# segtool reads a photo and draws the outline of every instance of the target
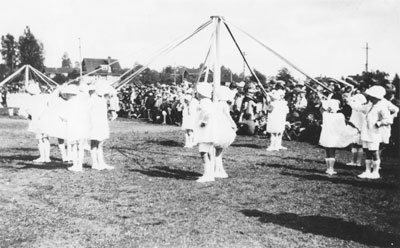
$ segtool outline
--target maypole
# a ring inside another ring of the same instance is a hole
[[[211,16],[215,24],[215,40],[214,47],[215,47],[214,51],[215,56],[214,67],[213,86],[213,101],[216,102],[216,92],[221,83],[221,76],[220,57],[220,52],[219,54],[220,46],[220,29],[221,17],[219,16]]]

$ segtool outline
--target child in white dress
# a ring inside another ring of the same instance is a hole
[[[286,123],[286,117],[289,111],[287,103],[284,99],[285,91],[281,89],[273,90],[269,96],[271,100],[268,109],[269,111],[267,119],[267,132],[270,133],[271,139],[270,145],[267,149],[267,151],[276,151],[282,149],[288,149],[282,146],[282,136],[285,129]]]
[[[62,94],[65,99],[67,99],[66,104],[66,110],[64,113],[60,113],[64,121],[66,121],[66,136],[65,140],[71,145],[71,152],[70,159],[72,160],[73,166],[68,168],[69,171],[80,172],[83,170],[84,142],[88,137],[88,134],[90,129],[88,115],[89,117],[89,105],[88,98],[81,93],[78,86],[73,84],[68,85],[62,90]]]
[[[95,91],[90,97],[90,107],[89,111],[90,127],[90,134],[89,136],[91,148],[92,165],[92,169],[101,170],[107,169],[110,170],[115,168],[106,164],[104,160],[104,156],[103,149],[104,141],[109,138],[110,133],[108,120],[107,109],[107,98],[109,95],[111,90],[113,90],[111,86],[108,85],[104,82],[98,82],[95,87]]]
[[[222,156],[223,150],[230,146],[233,142],[236,136],[236,124],[232,118],[230,114],[230,107],[227,102],[233,102],[233,98],[234,96],[229,88],[225,86],[221,86],[217,88],[216,93],[217,102],[215,104],[215,114],[214,112],[215,119],[213,143],[215,149],[215,153],[214,164],[215,162],[214,177],[217,178],[227,178],[228,175],[224,169],[223,164]]]
[[[41,93],[39,85],[35,82],[31,82],[26,88],[26,90],[30,96],[27,101],[23,103],[19,110],[19,115],[30,120],[28,128],[28,131],[35,133],[35,137],[38,141],[39,158],[32,161],[35,163],[46,163],[51,162],[50,157],[50,144],[48,135],[45,132],[42,125],[41,119],[47,109],[48,99],[46,95]]]
[[[366,115],[366,119],[363,123],[361,131],[361,139],[365,155],[366,153],[365,160],[366,170],[357,177],[363,178],[376,179],[380,178],[379,170],[380,168],[380,162],[379,146],[382,141],[382,127],[392,124],[393,119],[392,119],[387,106],[382,100],[387,91],[381,86],[373,86],[365,91],[369,103],[364,105],[357,105],[354,101],[349,103],[353,110],[360,111]]]
[[[203,82],[205,83],[198,83],[196,88],[197,94],[199,101],[198,116],[198,120],[195,131],[198,139],[199,148],[200,156],[201,156],[204,168],[204,174],[196,182],[210,182],[215,180],[214,174],[215,168],[214,164],[210,163],[214,152],[213,139],[214,132],[213,121],[215,121],[214,116],[214,106],[211,100],[212,92],[212,88],[211,84]]]
[[[183,146],[187,148],[191,148],[196,144],[194,131],[197,118],[197,111],[199,103],[197,99],[191,96],[193,95],[190,94],[186,94],[183,98],[182,122],[182,124],[181,128],[185,131],[185,146]]]
[[[66,136],[67,138],[67,122],[62,120],[64,115],[65,117],[68,110],[68,100],[70,97],[68,93],[64,95],[64,90],[68,87],[62,86],[53,91],[50,95],[48,103],[48,107],[44,115],[42,116],[41,121],[43,128],[49,137],[54,137],[58,139],[58,143],[59,149],[61,156],[62,162],[72,162],[72,159],[70,157],[72,149],[71,144],[67,145]]]
[[[356,133],[357,133],[357,129],[347,125],[346,124],[344,115],[342,113],[338,113],[340,104],[339,100],[333,99],[322,101],[322,107],[324,111],[322,115],[322,128],[319,141],[320,145],[324,147],[326,152],[326,157],[325,159],[327,167],[326,173],[330,175],[338,174],[334,169],[336,148],[343,148],[349,146],[352,142]]]
[[[351,116],[349,122],[357,128],[360,132],[357,133],[354,137],[354,139],[351,150],[352,154],[352,161],[346,164],[346,165],[353,166],[361,166],[361,163],[363,155],[363,151],[361,137],[361,130],[363,123],[365,120],[365,114],[359,111],[353,110],[352,111]],[[363,94],[357,94],[350,98],[349,100],[354,102],[359,106],[366,104],[367,100]]]

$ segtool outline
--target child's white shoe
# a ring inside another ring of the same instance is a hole
[[[380,177],[380,175],[378,171],[374,172],[376,171],[372,172],[368,178],[371,179],[379,179]]]
[[[370,178],[372,173],[368,171],[366,171],[361,174],[357,176],[360,178],[364,178],[362,179],[366,178]]]
[[[68,168],[69,171],[77,172],[81,172],[83,170],[82,167],[83,166],[74,165],[73,166]]]
[[[215,178],[212,176],[203,175],[203,176],[197,179],[196,181],[201,183],[206,182],[211,182],[215,181]]]
[[[36,164],[40,164],[45,162],[46,161],[42,158],[39,158],[32,161],[32,162]]]
[[[328,169],[329,170],[324,171],[327,173],[325,174],[331,175],[335,175],[338,173],[336,171]]]

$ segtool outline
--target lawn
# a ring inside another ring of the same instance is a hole
[[[106,161],[117,168],[111,171],[96,171],[90,169],[90,155],[86,153],[84,173],[69,173],[66,165],[61,163],[56,140],[52,140],[52,163],[41,165],[30,163],[38,155],[33,135],[26,131],[28,121],[2,116],[0,120],[0,224],[0,247],[333,247],[400,247],[400,168],[398,159],[387,158],[382,162],[381,180],[362,180],[355,177],[364,170],[359,167],[349,167],[344,164],[351,158],[348,150],[340,151],[337,157],[337,176],[325,175],[324,150],[313,145],[297,142],[283,142],[288,151],[266,152],[268,141],[265,137],[238,136],[234,144],[224,152],[224,163],[230,178],[204,184],[195,182],[203,170],[197,149],[183,148],[183,134],[179,127],[148,124],[142,121],[119,120],[111,123],[111,138],[106,142],[105,151]]]

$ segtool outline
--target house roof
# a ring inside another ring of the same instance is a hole
[[[103,65],[107,65],[111,64],[111,74],[114,75],[121,75],[121,67],[118,61],[119,60],[107,58],[106,59],[90,58],[84,58],[82,64],[83,71],[84,73],[88,73],[95,70],[99,68]],[[109,74],[108,71],[100,71],[96,74]]]

